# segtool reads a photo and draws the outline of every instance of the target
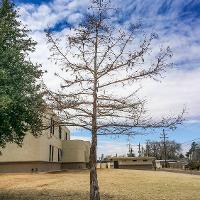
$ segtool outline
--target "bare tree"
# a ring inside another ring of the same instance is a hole
[[[166,143],[164,147],[164,145],[163,141],[148,141],[148,145],[146,145],[146,154],[144,154],[150,156],[157,158],[155,159],[164,160],[166,156],[166,159],[168,160],[169,159],[178,159],[181,153],[181,144],[176,142],[172,140],[166,140]],[[167,149],[166,154],[165,156],[165,147]]]
[[[50,32],[47,33],[48,40],[52,54],[52,58],[61,66],[62,72],[55,74],[62,79],[61,89],[57,92],[53,91],[48,91],[48,100],[52,107],[60,112],[61,123],[69,126],[73,126],[82,128],[91,132],[92,139],[90,151],[90,200],[100,200],[98,181],[96,169],[97,151],[97,135],[131,135],[140,134],[141,129],[152,129],[163,127],[167,127],[174,128],[177,124],[181,123],[182,115],[175,118],[168,118],[158,121],[154,121],[146,115],[144,107],[145,101],[138,98],[137,95],[138,89],[132,90],[130,85],[146,78],[154,78],[159,75],[169,67],[168,60],[172,55],[170,48],[162,49],[155,56],[155,60],[150,60],[151,46],[152,40],[157,36],[154,34],[148,35],[143,35],[143,40],[137,43],[137,35],[140,28],[139,24],[132,24],[125,29],[120,28],[118,29],[112,26],[112,19],[110,13],[110,3],[107,1],[97,0],[93,0],[92,5],[84,21],[79,27],[72,29],[67,36],[65,41],[61,43],[62,39],[58,38]],[[123,86],[132,92],[122,94],[116,93],[116,90]]]

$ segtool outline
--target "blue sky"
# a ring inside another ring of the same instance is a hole
[[[144,29],[147,33],[154,31],[159,34],[159,42],[164,45],[169,45],[172,49],[174,54],[173,59],[175,64],[175,68],[169,71],[165,76],[161,83],[148,82],[144,83],[144,95],[148,97],[149,107],[155,115],[160,115],[167,112],[175,113],[180,112],[183,107],[187,107],[187,112],[185,116],[186,120],[183,125],[174,131],[169,133],[169,138],[177,141],[183,143],[183,149],[188,148],[188,142],[196,138],[200,138],[200,92],[200,54],[200,0],[112,0],[113,5],[119,8],[118,12],[114,17],[113,23],[123,26],[130,22],[141,21]],[[54,87],[55,83],[52,75],[54,71],[52,65],[48,59],[49,54],[44,33],[44,30],[49,27],[55,30],[61,35],[66,32],[69,27],[77,25],[81,20],[88,6],[89,0],[55,0],[51,1],[45,0],[16,0],[15,2],[18,7],[22,22],[28,26],[31,30],[31,36],[38,42],[37,51],[31,56],[32,60],[41,63],[49,72],[44,78],[49,87]],[[99,143],[99,153],[110,154],[119,153],[124,154],[127,149],[127,139],[123,137],[117,138],[108,138],[102,137]],[[153,135],[141,136],[136,136],[132,139],[132,143],[136,146],[140,141],[143,145],[147,139],[154,139],[159,140],[159,131]],[[89,135],[82,131],[76,131],[72,131],[73,138],[77,138],[88,139]]]

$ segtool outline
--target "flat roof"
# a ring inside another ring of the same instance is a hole
[[[151,160],[155,159],[155,157],[111,157],[110,160]]]

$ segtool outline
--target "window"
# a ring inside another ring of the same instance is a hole
[[[58,162],[62,161],[62,150],[58,148]]]
[[[54,156],[54,147],[52,145],[52,151],[51,154],[52,152],[51,158],[52,163],[54,159],[53,160]]]
[[[63,153],[62,148],[60,151],[61,160],[62,159]]]
[[[144,161],[143,159],[143,162],[147,162],[146,158]]]
[[[54,132],[53,131],[53,118],[51,118],[50,125],[50,133]]]
[[[49,162],[53,162],[54,154],[54,146],[50,145],[49,146]]]
[[[60,160],[60,152],[58,147],[58,163]]]
[[[52,132],[54,136],[54,128],[55,130],[54,120],[52,120],[53,122],[52,126],[53,128]]]
[[[50,144],[49,147],[49,162],[51,162],[51,156],[52,152],[51,154],[52,150],[52,146]]]
[[[133,162],[137,162],[137,160],[133,160]]]
[[[53,118],[51,118],[50,127],[50,133],[54,134],[54,129],[55,127]]]
[[[59,138],[62,139],[62,128],[59,124]]]

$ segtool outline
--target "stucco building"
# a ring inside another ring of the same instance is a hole
[[[8,143],[4,149],[0,149],[1,153],[0,158],[0,173],[7,172],[11,173],[14,172],[26,172],[49,171],[62,170],[70,168],[85,168],[88,166],[89,158],[89,154],[90,142],[86,141],[78,140],[70,140],[70,131],[66,127],[58,125],[55,121],[58,121],[57,116],[52,116],[52,112],[51,114],[46,114],[44,118],[44,123],[48,125],[49,123],[49,128],[44,129],[39,137],[35,137],[29,133],[25,136],[22,147],[20,147],[16,144]]]
[[[126,169],[149,170],[153,169],[153,163],[155,159],[154,157],[112,157],[109,159],[110,163],[110,167],[113,168]]]

